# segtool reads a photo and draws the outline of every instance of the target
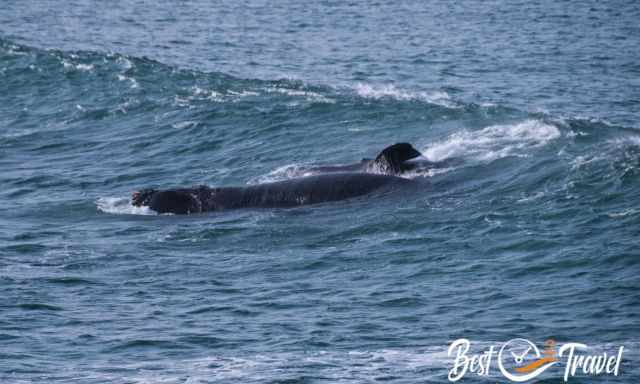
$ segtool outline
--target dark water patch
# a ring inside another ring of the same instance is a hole
[[[61,308],[63,307],[46,304],[40,303],[22,303],[24,304],[20,304],[16,305],[16,309],[17,308],[28,311],[61,311],[65,309]]]
[[[83,278],[70,276],[65,277],[61,277],[49,278],[43,280],[44,283],[73,287],[76,286],[87,286],[101,284],[95,281]]]
[[[17,234],[11,239],[14,241],[18,241],[36,240],[42,238],[57,236],[64,236],[64,232],[52,231],[39,231],[35,232],[29,232]]]
[[[21,338],[21,336],[20,336],[9,334],[2,333],[1,335],[0,333],[0,340],[7,341],[16,340]]]
[[[405,297],[403,298],[397,298],[393,299],[385,300],[377,304],[377,305],[384,308],[417,308],[422,306],[425,304],[421,298]]]
[[[228,342],[223,339],[219,338],[208,335],[193,335],[189,336],[180,336],[179,341],[186,344],[190,344],[199,346],[207,348],[216,348],[222,346]]]
[[[121,343],[108,349],[113,352],[122,351],[132,351],[130,352],[138,351],[159,349],[164,350],[179,350],[184,348],[184,345],[174,340],[150,339],[136,339]]]
[[[3,247],[6,252],[10,252],[18,254],[25,254],[30,255],[34,253],[43,253],[50,248],[42,244],[32,243],[22,243],[24,244],[19,244]]]
[[[227,306],[214,307],[210,306],[206,306],[188,311],[187,313],[191,315],[195,315],[205,313],[221,311],[233,310],[235,308]]]

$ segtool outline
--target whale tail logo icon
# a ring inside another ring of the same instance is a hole
[[[526,339],[513,339],[504,344],[500,350],[498,356],[498,362],[499,368],[503,375],[510,380],[516,382],[523,382],[536,377],[553,365],[558,362],[555,345],[555,341],[552,339],[545,341],[544,357],[540,352],[533,342]]]
[[[555,347],[555,340],[551,339],[545,341],[545,349],[543,353],[546,356],[533,361],[527,365],[515,368],[515,371],[519,373],[527,373],[532,372],[541,367],[549,363],[558,361],[556,352]],[[517,358],[513,357],[517,364],[521,364],[524,360],[524,356],[518,356]]]

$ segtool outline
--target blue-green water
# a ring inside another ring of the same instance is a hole
[[[637,382],[640,378],[640,240],[640,6],[634,2],[337,2],[184,2],[4,1],[0,7],[0,326],[0,381],[4,383],[49,382],[93,383],[448,382],[448,344],[464,336],[479,346],[497,345],[513,338],[583,342],[601,351],[626,346],[620,376],[574,377],[569,382]],[[155,215],[127,204],[130,193],[138,188],[259,183],[296,176],[306,165],[347,163],[375,155],[383,146],[400,141],[413,142],[431,161],[449,160],[449,166],[421,176],[425,191],[289,209],[249,210],[181,217]],[[489,380],[468,374],[460,383],[504,381],[495,367]],[[562,369],[541,376],[549,383],[562,381]]]

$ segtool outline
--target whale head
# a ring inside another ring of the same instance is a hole
[[[374,163],[381,171],[396,174],[402,172],[405,161],[421,156],[422,154],[418,151],[409,143],[397,143],[387,147],[381,151],[374,161]]]
[[[144,206],[149,206],[151,200],[153,196],[156,192],[156,190],[148,188],[150,189],[143,189],[139,191],[135,191],[132,195],[131,201],[132,205],[137,207]]]
[[[144,189],[133,193],[132,198],[132,205],[137,206],[146,206],[160,214],[164,213],[183,214],[198,213],[202,212],[202,205],[198,197],[188,190],[179,189],[158,191],[151,189]]]

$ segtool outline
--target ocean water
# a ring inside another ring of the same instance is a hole
[[[5,1],[0,6],[0,303],[0,383],[426,383],[445,383],[453,362],[446,349],[454,339],[468,338],[476,351],[517,338],[585,343],[595,351],[625,350],[619,376],[577,374],[569,383],[635,383],[640,378],[640,6],[634,1],[395,2],[129,1]],[[129,194],[138,188],[261,183],[298,176],[308,165],[348,163],[372,156],[387,145],[402,141],[411,142],[430,160],[449,164],[426,174],[405,176],[422,180],[425,190],[289,209],[246,210],[187,216],[160,215],[129,205]],[[494,365],[488,379],[469,373],[459,382],[507,382]],[[537,382],[561,382],[563,370],[549,370]]]

